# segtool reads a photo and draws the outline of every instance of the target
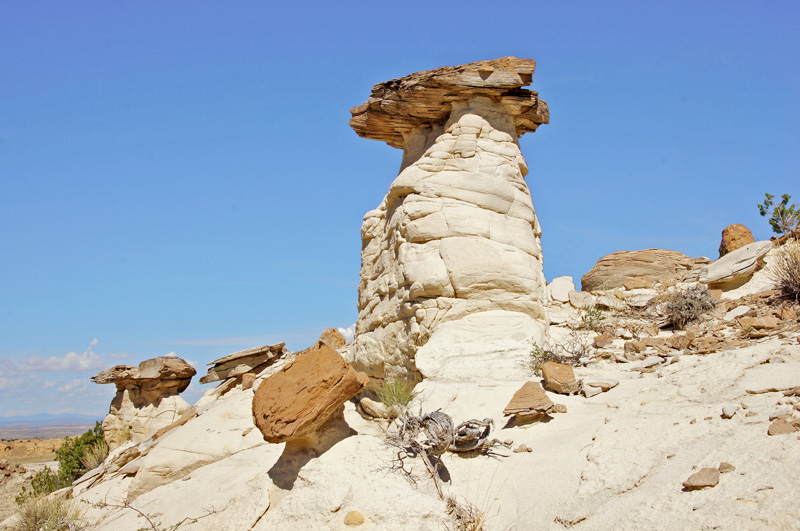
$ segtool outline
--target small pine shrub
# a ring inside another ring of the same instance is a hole
[[[680,290],[668,295],[664,306],[667,322],[678,329],[683,329],[685,325],[691,322],[699,320],[702,315],[715,307],[716,303],[713,297],[711,296],[707,287],[701,285],[697,285],[684,290]]]
[[[411,381],[401,378],[390,379],[384,380],[383,384],[380,389],[376,391],[378,398],[388,409],[393,410],[403,407],[407,407],[416,395],[414,391],[415,383]]]
[[[80,523],[83,511],[75,502],[57,497],[40,497],[27,499],[20,507],[18,511],[18,519],[8,527],[9,531],[72,531],[84,528]]]
[[[780,292],[782,297],[796,301],[800,300],[800,243],[796,242],[792,242],[785,245],[777,251],[769,266],[769,272],[775,282],[777,288]]]

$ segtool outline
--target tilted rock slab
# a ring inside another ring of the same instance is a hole
[[[238,376],[251,372],[258,372],[272,362],[286,354],[285,343],[276,344],[248,349],[231,354],[208,363],[208,374],[200,379],[200,383],[203,384]]]
[[[542,273],[541,231],[524,176],[529,172],[516,140],[549,120],[547,105],[532,91],[520,88],[531,82],[535,64],[532,60],[509,57],[423,72],[375,85],[368,101],[352,110],[351,125],[360,136],[380,140],[405,151],[401,171],[378,208],[366,213],[362,227],[362,259],[355,340],[351,355],[354,366],[377,379],[396,376],[420,379],[414,360],[415,354],[439,325],[480,311],[501,310],[523,313],[535,319],[544,320],[545,279]]]
[[[700,271],[699,281],[722,289],[737,287],[747,281],[757,269],[759,265],[763,265],[765,256],[773,247],[772,241],[768,240],[752,243],[726,254],[721,258],[708,265],[703,267]]]
[[[158,357],[141,362],[138,367],[127,365],[119,365],[103,371],[91,378],[97,384],[115,383],[118,392],[111,403],[109,413],[102,423],[105,439],[111,450],[129,441],[136,443],[142,442],[160,429],[173,423],[191,406],[178,395],[188,387],[196,370],[183,359],[176,357]]]

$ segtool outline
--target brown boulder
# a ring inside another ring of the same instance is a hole
[[[514,394],[511,400],[502,413],[506,416],[513,415],[518,415],[522,416],[531,415],[543,414],[547,413],[554,408],[554,404],[546,394],[540,384],[532,381],[528,381]]]
[[[682,278],[689,271],[698,267],[692,258],[680,252],[662,249],[648,249],[635,251],[618,251],[602,257],[581,279],[582,291],[592,291],[615,288],[624,286],[627,280],[645,277],[652,283],[663,282]]]
[[[600,334],[602,335],[595,336],[593,340],[593,346],[599,349],[605,347],[613,342],[613,338],[609,335],[605,334]]]
[[[730,252],[755,242],[751,231],[741,224],[731,224],[722,231],[722,237],[719,249],[719,256],[721,257]]]
[[[365,374],[357,372],[330,345],[318,344],[262,382],[255,393],[252,408],[254,421],[268,443],[278,443],[309,435],[335,414],[341,414],[341,406],[363,388],[369,380]]]
[[[549,361],[542,365],[541,369],[543,377],[545,381],[545,386],[555,392],[562,394],[573,394],[579,392],[579,384],[575,377],[572,366]]]

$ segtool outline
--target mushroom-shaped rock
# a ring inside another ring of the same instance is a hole
[[[111,403],[109,413],[102,423],[106,442],[112,450],[130,440],[136,443],[143,441],[160,429],[173,423],[191,406],[178,395],[188,387],[196,370],[183,359],[176,357],[158,357],[142,361],[138,367],[127,365],[120,365],[105,370],[91,378],[95,383],[102,384],[114,383],[118,391]]]
[[[208,373],[200,379],[200,383],[204,384],[235,377],[248,373],[260,371],[286,354],[285,343],[281,342],[276,344],[257,347],[236,352],[213,361],[209,363]]]
[[[524,177],[529,169],[519,149],[518,137],[549,121],[547,107],[535,92],[521,88],[531,83],[535,61],[507,57],[421,72],[375,85],[368,101],[352,110],[351,126],[360,136],[385,142],[404,151],[401,170],[379,207],[365,215],[362,231],[362,260],[355,339],[349,353],[355,369],[366,372],[378,385],[381,379],[396,377],[419,381],[421,374],[415,364],[415,355],[439,326],[478,313],[498,310],[521,313],[535,320],[544,320],[545,280],[542,272],[541,231]]]
[[[324,343],[310,349],[260,384],[253,398],[253,412],[254,422],[268,442],[275,443],[310,436],[333,416],[341,416],[343,403],[353,397],[367,384],[368,378],[365,374],[357,372],[345,361],[337,351]]]
[[[538,382],[528,381],[515,393],[503,412],[505,416],[515,415],[522,416],[540,415],[548,413],[553,409],[555,405],[546,394],[544,390]]]

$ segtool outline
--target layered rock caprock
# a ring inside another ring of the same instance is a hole
[[[548,108],[535,92],[520,88],[531,83],[535,61],[508,57],[433,70],[374,85],[369,101],[352,110],[351,124],[358,134],[405,150],[401,171],[378,208],[366,214],[362,228],[362,262],[358,305],[359,313],[352,355],[354,366],[377,379],[396,376],[419,379],[414,356],[438,325],[481,311],[502,310],[523,313],[535,319],[544,318],[545,281],[542,272],[541,231],[524,177],[528,170],[516,139],[549,120]]]
[[[110,410],[102,424],[106,441],[111,449],[115,448],[128,441],[136,443],[143,441],[160,429],[173,423],[191,406],[178,395],[188,387],[196,370],[183,359],[176,357],[158,357],[141,362],[138,367],[126,365],[120,365],[105,370],[90,379],[96,383],[103,384],[114,383],[118,391],[111,403]]]

